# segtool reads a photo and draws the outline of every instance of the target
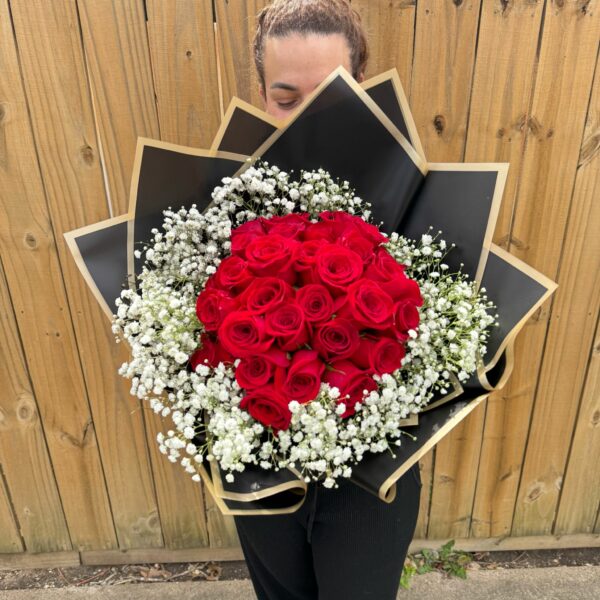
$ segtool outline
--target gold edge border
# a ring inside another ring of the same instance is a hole
[[[454,373],[450,373],[450,377],[452,386],[454,387],[453,391],[432,403],[425,406],[420,412],[426,412],[433,409],[438,407],[454,399],[464,393],[464,389],[462,385]]]
[[[408,99],[401,82],[397,69],[393,68],[364,81],[360,85],[365,91],[375,86],[387,81],[391,81],[398,103],[406,124],[410,137],[409,141],[425,162],[426,157],[411,109],[409,104]]]
[[[81,274],[104,314],[108,317],[109,321],[112,322],[114,314],[105,300],[90,273],[78,247],[76,241],[78,237],[89,234],[107,227],[121,223],[127,220],[128,214],[119,216],[63,233],[64,238],[68,248]]]
[[[547,290],[544,293],[539,299],[514,326],[505,337],[499,347],[492,359],[488,362],[484,362],[484,372],[490,371],[496,364],[505,350],[516,341],[517,336],[526,323],[540,306],[557,290],[558,284],[497,245],[493,243],[490,246],[490,252],[494,254],[525,274]]]
[[[388,477],[382,484],[379,489],[378,495],[380,499],[385,500],[386,494],[389,493],[389,488],[396,483],[397,480],[417,462],[452,429],[470,413],[485,399],[489,396],[489,392],[472,400],[441,428],[414,454]]]
[[[177,153],[192,156],[215,158],[221,158],[244,163],[250,158],[240,154],[210,149],[203,149],[191,147],[142,136],[138,136],[136,144],[136,148],[130,184],[128,213],[130,220],[128,224],[127,249],[127,254],[128,278],[131,285],[134,285],[135,277],[135,272],[134,249],[133,247],[135,226],[135,215],[136,209],[142,158],[145,147],[158,148]]]
[[[213,476],[213,483],[216,493],[222,498],[232,500],[249,502],[253,500],[259,500],[267,497],[276,495],[278,493],[295,488],[303,490],[306,495],[307,490],[307,484],[301,477],[296,481],[292,481],[274,486],[258,492],[250,492],[246,493],[230,492],[224,490],[221,478],[220,469],[214,460],[210,462],[211,472]],[[296,476],[296,472],[292,471]]]
[[[224,116],[222,118],[221,123],[210,147],[210,151],[217,151],[229,126],[236,109],[238,109],[253,116],[258,119],[278,129],[282,122],[238,97],[234,96],[230,102]]]
[[[293,114],[287,119],[281,122],[280,128],[273,133],[253,154],[253,162],[263,155],[295,121],[299,118],[318,96],[333,80],[339,76],[348,84],[367,107],[402,147],[412,161],[422,174],[426,175],[428,168],[427,162],[422,158],[391,121],[360,85],[344,68],[340,66],[330,73],[305,99]],[[240,174],[241,170],[236,173],[236,176]]]

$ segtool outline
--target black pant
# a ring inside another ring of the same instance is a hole
[[[258,600],[395,600],[407,551],[415,529],[419,510],[421,483],[418,462],[398,480],[396,497],[390,505],[345,479],[341,479],[339,489],[328,489],[317,483],[309,484],[307,496],[302,506],[295,513],[284,515],[236,516],[235,520],[242,548]]]

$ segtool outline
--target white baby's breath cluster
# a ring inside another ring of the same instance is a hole
[[[223,258],[229,256],[231,230],[250,219],[307,211],[313,219],[323,210],[341,210],[370,219],[370,205],[355,195],[348,182],[336,182],[323,170],[302,172],[296,181],[279,168],[264,163],[247,168],[239,177],[225,178],[212,194],[212,205],[202,213],[196,208],[165,211],[163,230],[154,230],[151,242],[135,255],[145,258],[137,290],[123,290],[113,322],[113,333],[129,342],[131,358],[118,372],[131,380],[131,393],[150,403],[153,411],[171,419],[174,427],[156,437],[161,451],[173,462],[179,462],[196,482],[200,480],[199,470],[205,461],[217,461],[229,482],[250,463],[274,471],[291,466],[307,480],[321,480],[326,487],[335,486],[337,478],[350,476],[353,465],[368,452],[394,451],[404,433],[400,421],[421,410],[437,391],[447,392],[453,375],[464,382],[486,350],[487,330],[495,319],[490,314],[491,304],[462,273],[449,273],[443,262],[446,244],[426,233],[417,243],[392,233],[386,246],[392,255],[406,266],[407,275],[419,282],[424,302],[419,310],[421,321],[416,331],[411,331],[402,369],[376,378],[378,389],[367,394],[352,417],[341,419],[345,407],[339,404],[339,390],[323,383],[318,397],[306,404],[290,401],[291,422],[289,428],[275,435],[238,406],[244,393],[235,380],[235,365],[199,366],[194,373],[189,366],[189,357],[197,349],[202,327],[195,314],[196,298]]]

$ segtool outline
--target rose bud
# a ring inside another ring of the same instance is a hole
[[[363,269],[363,262],[358,254],[342,246],[334,244],[329,244],[321,248],[316,255],[316,263],[313,273],[316,280],[324,285],[336,296],[344,293],[348,285],[354,282],[362,275]]]
[[[301,350],[294,353],[291,363],[288,369],[283,373],[284,377],[283,381],[278,381],[277,376],[275,386],[290,400],[295,400],[301,403],[305,403],[311,401],[318,395],[320,388],[322,375],[325,369],[324,363],[320,360],[316,351],[312,350]]]
[[[266,333],[263,320],[247,311],[235,311],[226,316],[218,331],[218,338],[225,349],[230,352],[233,356],[242,358],[267,351],[273,342],[273,338]]]
[[[322,323],[331,318],[334,310],[334,304],[331,295],[323,285],[317,284],[308,284],[298,290],[296,296],[297,302],[304,314],[306,320],[312,323]]]
[[[340,392],[340,396],[337,402],[343,402],[347,408],[340,418],[345,418],[355,413],[355,405],[363,400],[365,390],[369,392],[377,389],[377,384],[370,374],[358,368],[354,363],[349,360],[335,361],[326,372],[323,379],[327,383],[332,387],[336,387]]]
[[[405,355],[405,349],[403,344],[394,339],[387,337],[377,339],[364,337],[360,341],[359,348],[351,358],[354,363],[363,369],[376,374],[381,375],[394,372],[401,367],[401,362]]]
[[[250,415],[257,421],[268,427],[272,427],[275,433],[288,428],[291,420],[291,414],[288,407],[289,400],[286,398],[271,385],[267,385],[250,391],[245,394],[240,403],[241,408],[247,410]]]
[[[276,307],[294,297],[294,289],[286,282],[276,277],[263,277],[254,279],[251,283],[238,298],[240,303],[250,312],[254,314],[263,314],[276,308]]]
[[[320,355],[327,362],[333,359],[337,360],[352,356],[358,348],[359,344],[359,337],[358,330],[352,322],[343,318],[336,318],[321,325],[316,329],[313,336],[311,345]]]
[[[345,304],[340,308],[338,315],[350,319],[363,328],[376,329],[388,329],[392,323],[392,319],[394,306],[391,298],[376,282],[366,279],[361,279],[349,286]]]
[[[265,385],[270,381],[273,376],[276,367],[285,368],[289,365],[289,361],[286,356],[285,352],[276,348],[271,348],[265,353],[256,355],[242,359],[236,369],[235,374],[236,379],[241,388],[247,389],[251,389]]]
[[[216,331],[219,327],[227,314],[235,309],[237,302],[226,292],[213,287],[202,291],[199,295],[196,302],[196,315],[207,331]]]
[[[294,300],[290,302],[282,304],[270,312],[265,315],[265,329],[268,335],[275,337],[279,346],[282,350],[291,351],[296,349],[306,343],[309,337],[309,331],[306,324],[304,314],[301,308]]]

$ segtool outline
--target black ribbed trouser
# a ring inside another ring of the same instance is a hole
[[[339,480],[339,489],[327,489],[319,483],[309,483],[306,499],[296,512],[284,515],[234,516],[242,548],[258,600],[395,600],[408,547],[413,537],[419,510],[421,483],[418,462],[398,480],[396,497],[392,503],[385,503],[372,494],[343,478]]]

